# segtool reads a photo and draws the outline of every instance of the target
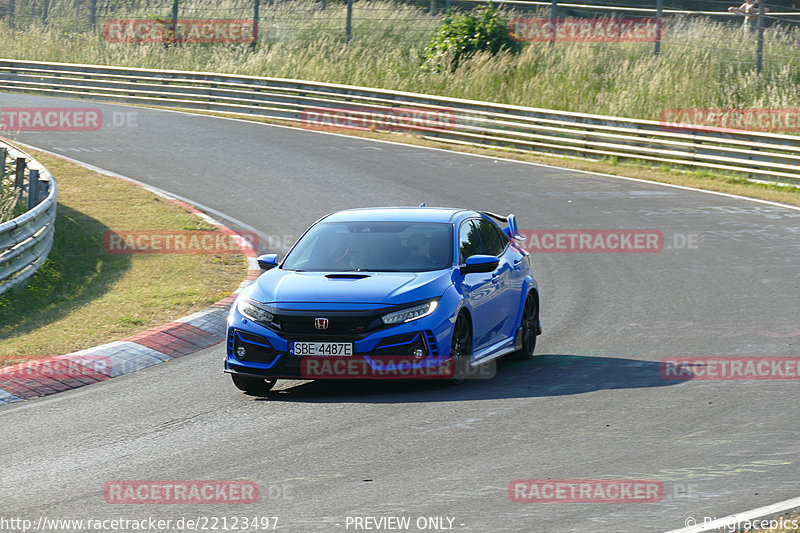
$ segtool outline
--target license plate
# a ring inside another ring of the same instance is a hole
[[[353,343],[341,342],[292,342],[290,354],[298,356],[353,356]]]

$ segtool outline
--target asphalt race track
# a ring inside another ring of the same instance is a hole
[[[628,228],[661,230],[665,247],[658,253],[542,253],[534,256],[534,269],[541,288],[543,333],[533,362],[501,364],[494,380],[472,380],[457,388],[428,382],[360,383],[282,381],[267,400],[241,394],[222,371],[223,345],[96,385],[1,407],[0,502],[2,517],[83,519],[278,516],[278,530],[290,532],[356,531],[354,517],[410,517],[414,532],[418,517],[452,518],[452,531],[619,532],[663,531],[796,497],[800,494],[800,383],[795,380],[664,380],[658,362],[668,356],[800,356],[800,210],[677,188],[348,137],[170,112],[0,93],[0,107],[98,105],[109,123],[131,111],[125,122],[93,132],[20,133],[12,138],[145,182],[225,214],[260,230],[262,251],[279,251],[320,216],[341,208],[417,204],[460,206],[518,215],[520,229]],[[117,505],[104,502],[104,483],[115,480],[244,480],[258,482],[260,501],[246,505]],[[508,484],[516,480],[651,479],[663,482],[663,498],[657,503],[515,503],[509,499]]]

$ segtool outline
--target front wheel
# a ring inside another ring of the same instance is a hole
[[[264,396],[270,391],[275,384],[275,380],[270,380],[248,377],[235,374],[231,374],[231,377],[234,384],[238,389],[248,394],[259,396]]]
[[[522,348],[510,354],[510,358],[516,360],[529,360],[533,357],[535,349],[537,336],[538,308],[535,295],[531,292],[526,298],[520,325],[521,331]]]
[[[454,360],[454,377],[450,379],[450,382],[457,385],[463,383],[468,372],[470,360],[472,339],[471,338],[471,327],[466,313],[462,312],[457,317],[454,325],[450,353]]]

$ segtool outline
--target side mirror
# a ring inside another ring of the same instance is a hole
[[[265,254],[257,257],[257,262],[260,268],[264,271],[269,270],[277,266],[279,262],[277,254]]]
[[[499,258],[495,256],[483,255],[474,255],[467,258],[465,264],[459,268],[462,275],[466,275],[470,273],[487,273],[496,269],[499,263]]]

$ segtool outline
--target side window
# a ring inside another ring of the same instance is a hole
[[[477,226],[480,237],[483,244],[481,253],[491,255],[498,256],[502,254],[506,246],[507,240],[499,232],[496,226],[487,220],[476,220]]]
[[[462,223],[459,229],[459,249],[460,253],[459,258],[459,262],[463,264],[468,257],[481,253],[480,239],[474,221],[469,220]]]

